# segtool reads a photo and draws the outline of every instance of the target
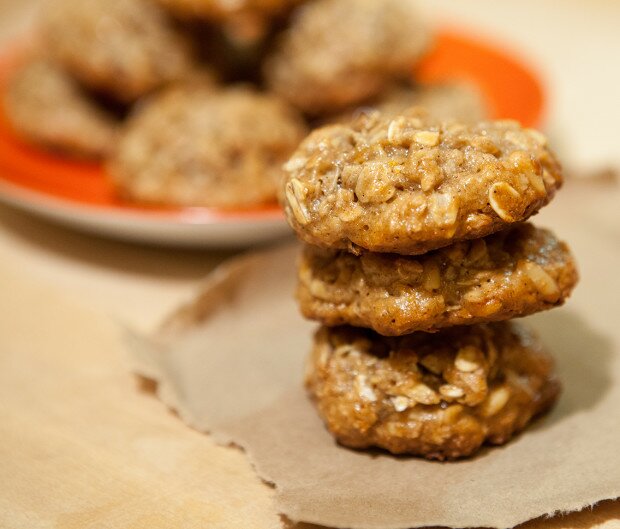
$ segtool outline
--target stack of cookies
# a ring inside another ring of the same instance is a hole
[[[509,121],[483,122],[471,125],[434,119],[417,107],[395,116],[372,111],[351,123],[328,126],[312,132],[285,166],[284,204],[289,223],[306,244],[300,261],[298,297],[303,314],[324,324],[316,334],[306,376],[306,386],[331,434],[342,444],[353,448],[380,447],[397,454],[412,454],[434,459],[450,459],[473,455],[484,443],[503,444],[556,401],[560,388],[552,359],[528,329],[507,320],[562,305],[579,279],[569,249],[550,232],[524,222],[552,199],[562,182],[561,168],[542,134]]]

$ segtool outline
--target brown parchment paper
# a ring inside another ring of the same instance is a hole
[[[556,355],[565,390],[556,409],[505,447],[486,449],[472,460],[442,463],[369,452],[357,452],[338,446],[324,428],[301,387],[303,367],[314,325],[301,319],[293,299],[297,247],[291,246],[237,259],[217,270],[204,284],[198,297],[169,318],[154,336],[146,338],[129,333],[137,372],[159,381],[159,396],[191,426],[214,435],[218,441],[243,446],[260,476],[275,485],[278,508],[287,518],[329,526],[368,529],[408,528],[434,525],[455,527],[484,526],[506,528],[542,515],[577,510],[603,500],[620,496],[620,379],[617,273],[620,269],[620,236],[617,223],[598,229],[607,214],[593,203],[587,213],[571,214],[580,202],[580,193],[574,193],[576,203],[566,204],[562,218],[550,217],[551,224],[562,224],[581,265],[582,283],[568,306],[528,319]]]

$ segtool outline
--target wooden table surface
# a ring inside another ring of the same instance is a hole
[[[172,251],[130,245],[86,236],[56,228],[5,207],[0,207],[0,454],[0,527],[8,529],[97,529],[218,528],[271,529],[287,525],[273,508],[271,488],[257,478],[244,455],[239,449],[216,446],[209,437],[189,429],[154,397],[153,388],[131,375],[117,322],[143,329],[153,328],[163,315],[189,296],[205,273],[231,254],[226,252]],[[527,528],[620,527],[620,502],[604,502],[591,510],[553,519],[529,522]],[[26,27],[35,2],[19,0],[0,0],[0,34],[5,39]]]

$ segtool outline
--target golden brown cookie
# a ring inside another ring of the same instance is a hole
[[[397,117],[374,113],[362,116],[350,125],[333,125],[315,130],[303,142],[285,166],[286,177],[284,203],[287,219],[302,240],[316,246],[357,251],[361,248],[372,251],[416,255],[459,241],[485,236],[527,219],[550,201],[562,182],[561,168],[542,134],[509,121],[493,121],[469,125],[451,121],[440,121],[415,108]]]
[[[428,85],[416,87],[397,87],[385,94],[377,103],[377,109],[385,115],[392,115],[397,116],[413,106],[419,106],[425,108],[431,116],[439,120],[454,120],[469,123],[483,120],[488,117],[488,112],[479,90],[473,86],[462,83],[452,83],[454,84]]]
[[[121,135],[117,149],[109,164],[109,170],[122,196],[139,202],[188,206],[214,206],[225,207],[248,206],[274,201],[283,176],[281,166],[304,135],[306,126],[294,110],[274,96],[263,94],[244,88],[233,88],[221,91],[205,88],[184,88],[177,87],[157,95],[137,110]]]
[[[430,33],[409,0],[318,0],[304,5],[295,13],[291,24],[266,64],[265,73],[267,82],[272,89],[308,114],[316,114],[341,110],[376,95],[396,79],[410,77],[414,65],[428,46]]]
[[[65,72],[49,60],[42,58],[33,58],[21,66],[10,79],[4,95],[4,108],[7,119],[17,134],[27,140],[38,144],[46,148],[77,157],[98,159],[103,157],[111,150],[119,123],[116,117],[109,112],[87,93]]]
[[[362,113],[368,114],[378,110],[384,115],[398,116],[412,107],[416,106],[424,108],[431,117],[441,120],[456,120],[462,122],[471,123],[487,119],[488,112],[480,92],[472,86],[462,83],[450,84],[415,86],[409,86],[405,84],[396,85],[373,100],[364,103],[356,108],[340,114],[328,122],[332,123],[347,123],[353,120]]]
[[[65,68],[85,85],[128,103],[168,82],[181,78],[193,67],[189,44],[186,39],[173,25],[161,8],[150,0],[55,0],[47,3],[42,13],[42,33],[48,51],[52,58]]]
[[[342,250],[330,250],[306,245],[300,263],[297,295],[303,315],[327,325],[351,325],[371,328],[382,335],[395,336],[420,331],[434,331],[444,327],[510,319],[549,309],[562,304],[570,294],[578,279],[575,263],[566,244],[559,242],[551,232],[528,224],[523,224],[478,240],[461,242],[418,256],[402,256],[394,254],[363,253],[359,257]]]
[[[341,444],[355,448],[381,447],[395,454],[411,454],[433,459],[451,459],[473,455],[484,443],[503,444],[530,422],[532,418],[550,408],[559,394],[560,385],[554,372],[553,361],[532,334],[517,324],[503,322],[446,329],[437,334],[417,333],[397,338],[384,338],[368,330],[350,327],[322,328],[318,331],[307,369],[306,385],[328,429]]]

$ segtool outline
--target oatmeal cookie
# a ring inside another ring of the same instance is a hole
[[[36,143],[46,148],[77,157],[99,159],[103,157],[111,150],[119,123],[116,117],[85,92],[67,73],[47,59],[35,56],[19,68],[9,81],[4,96],[4,108],[7,119],[15,132],[28,141]]]
[[[303,5],[294,15],[291,25],[265,64],[265,78],[272,89],[308,114],[317,114],[341,110],[376,95],[396,79],[409,78],[412,74],[412,67],[429,45],[430,33],[409,0],[320,0]]]
[[[194,66],[189,43],[154,2],[147,0],[56,0],[48,3],[42,13],[42,32],[49,55],[85,85],[125,102],[130,102],[167,82],[181,78]]]
[[[375,113],[362,115],[350,125],[332,125],[315,130],[304,141],[285,166],[286,177],[283,200],[288,221],[302,240],[314,245],[357,252],[360,248],[372,251],[414,255],[445,246],[455,241],[479,238],[503,229],[528,218],[549,202],[562,182],[561,168],[542,134],[511,121],[494,121],[467,125],[452,121],[436,120],[420,109],[414,108],[396,117]]]
[[[362,105],[348,110],[328,119],[323,120],[323,124],[349,123],[362,114],[369,114],[375,111],[379,111],[385,116],[397,116],[415,106],[424,108],[430,116],[440,120],[455,120],[468,123],[473,123],[487,118],[487,110],[480,92],[470,85],[459,83],[454,84],[415,86],[404,84],[395,85],[377,98],[366,102]]]
[[[472,86],[464,84],[447,84],[443,85],[431,85],[415,87],[405,86],[395,87],[380,98],[373,106],[384,115],[398,116],[408,109],[415,106],[423,107],[432,117],[441,120],[454,120],[471,123],[483,120],[487,117],[487,111],[480,92]]]
[[[382,335],[395,336],[420,331],[434,331],[444,327],[510,319],[549,309],[562,304],[575,286],[578,276],[575,263],[566,245],[556,239],[552,233],[529,224],[524,224],[480,239],[460,242],[416,257],[393,254],[364,253],[358,257],[345,251],[324,249],[306,245],[300,263],[297,295],[303,315],[327,325],[346,324],[371,328]]]
[[[281,166],[305,133],[305,125],[294,110],[274,96],[261,94],[245,88],[233,88],[217,92],[206,89],[182,89],[178,87],[157,95],[136,111],[123,132],[109,166],[109,170],[121,195],[129,199],[147,203],[193,206],[219,206],[224,207],[247,206],[274,201],[283,176]]]
[[[316,335],[313,350],[307,366],[306,386],[330,432],[343,445],[355,448],[381,447],[395,454],[411,454],[433,459],[451,459],[473,455],[483,443],[502,444],[527,425],[532,418],[550,408],[559,394],[560,385],[554,372],[553,360],[542,348],[535,337],[517,324],[503,322],[447,329],[435,334],[417,333],[397,338],[384,338],[368,330],[349,327],[321,328]]]

